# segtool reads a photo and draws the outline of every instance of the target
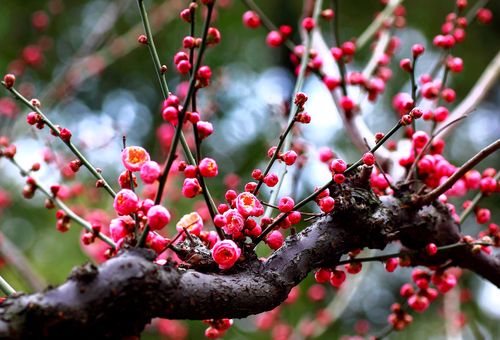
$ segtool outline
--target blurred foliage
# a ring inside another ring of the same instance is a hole
[[[26,70],[20,82],[33,85],[32,91],[36,97],[67,81],[58,75],[73,63],[75,53],[96,54],[90,67],[107,66],[95,77],[89,77],[73,91],[51,97],[43,106],[46,112],[55,111],[55,117],[74,124],[88,115],[110,114],[114,123],[129,118],[121,104],[126,102],[114,99],[124,95],[133,97],[134,108],[139,112],[125,131],[121,130],[109,141],[119,149],[122,133],[129,135],[129,143],[139,143],[154,151],[154,159],[162,160],[162,152],[157,142],[154,125],[160,121],[159,109],[162,99],[148,51],[135,42],[136,36],[126,36],[129,30],[141,23],[136,3],[130,0],[56,1],[27,0],[23,1],[1,0],[0,5],[0,74],[5,73],[12,61],[18,58],[27,45],[42,43],[47,47],[40,67]],[[274,50],[265,47],[265,30],[247,30],[241,24],[241,14],[245,10],[239,0],[226,1],[233,4],[218,11],[216,24],[221,30],[223,38],[221,44],[207,53],[206,63],[212,67],[220,78],[215,89],[207,89],[206,97],[213,96],[217,107],[214,111],[214,121],[221,126],[233,111],[261,120],[254,128],[255,134],[246,140],[241,138],[250,127],[244,123],[233,127],[236,131],[217,131],[224,134],[234,134],[237,141],[229,153],[219,151],[224,148],[213,141],[203,151],[221,158],[223,176],[233,171],[248,179],[250,171],[258,165],[269,144],[279,134],[279,127],[267,113],[280,112],[279,105],[250,106],[257,97],[255,87],[260,75],[271,67],[281,66],[293,73],[286,49]],[[47,212],[40,198],[27,202],[14,194],[14,204],[0,215],[0,228],[25,254],[35,269],[52,285],[62,282],[73,266],[89,260],[78,245],[79,231],[76,227],[66,234],[56,233],[53,212]],[[377,263],[369,271],[376,279],[365,282],[339,322],[335,322],[321,338],[327,339],[338,338],[339,334],[352,333],[356,320],[369,319],[377,331],[384,327],[386,316],[408,271],[403,269],[401,275],[387,275]],[[459,98],[463,98],[484,68],[500,48],[500,1],[490,1],[495,20],[489,26],[475,25],[467,31],[467,40],[453,51],[465,61],[465,70],[451,80]],[[416,38],[425,39],[430,50],[432,37],[438,32],[446,14],[453,8],[453,1],[420,0],[405,2],[410,34],[399,32],[407,49]],[[147,1],[147,7],[162,6],[161,28],[155,37],[161,60],[173,70],[173,56],[181,46],[189,28],[177,18],[179,10],[188,1]],[[360,34],[381,6],[377,0],[341,1],[341,34],[344,41]],[[438,301],[432,304],[432,310],[416,317],[415,324],[393,338],[418,339],[443,336],[444,328]],[[301,15],[302,1],[275,0],[258,2],[275,23],[295,25]],[[487,315],[474,301],[463,305],[473,333],[486,332],[493,338],[500,338],[499,320]],[[314,312],[327,303],[334,294],[330,288],[325,302],[312,304],[305,296],[307,287],[313,282],[311,277],[302,286],[300,302],[284,309],[284,319],[293,325],[305,316],[314,317]],[[482,132],[468,129],[466,135],[460,131],[451,144],[460,143],[462,151],[448,155],[458,164],[477,151],[477,145],[466,143]],[[24,123],[24,117],[18,116],[19,123],[3,119],[0,126],[0,134],[10,134],[14,140],[32,135]],[[228,332],[227,339],[266,339],[268,334],[254,332],[249,322],[241,321]],[[354,158],[357,154],[343,133],[324,142],[333,143],[335,150]],[[51,16],[46,32],[38,32],[32,25],[33,13],[40,10],[57,13]],[[402,72],[397,72],[383,100],[385,110],[390,104],[391,97],[408,81]],[[0,273],[17,289],[30,291],[14,270],[6,264]],[[17,194],[23,181],[11,175],[0,178],[1,187]],[[497,107],[490,126],[500,128],[498,85],[487,100]],[[199,339],[205,326],[198,322],[189,322],[190,338]],[[476,292],[480,285],[478,278],[466,275],[460,283]],[[104,171],[106,175],[114,184],[119,164],[119,155],[105,161],[117,164],[113,169]],[[177,218],[191,209],[191,203],[177,201],[174,214]],[[208,182],[216,197],[222,197],[226,186],[213,180]],[[173,89],[183,80],[173,71],[168,72],[169,86]],[[109,207],[109,200],[99,195],[90,203],[97,207]],[[369,58],[369,49],[364,49],[356,58],[359,66]],[[393,125],[389,118],[375,123],[377,129]],[[224,71],[230,69],[234,77],[225,81],[237,80],[234,84],[224,82]],[[488,159],[487,165],[500,167],[499,156]],[[2,175],[13,170],[3,161],[0,166]],[[487,200],[484,205],[491,208],[498,207],[498,200]],[[105,30],[106,21],[118,12],[117,19]],[[76,202],[87,206],[90,200],[79,198]],[[407,57],[407,51],[401,51],[396,57]],[[104,162],[97,153],[92,159]],[[99,25],[103,25],[103,34],[97,33]],[[45,135],[37,139],[41,143],[46,140]],[[82,172],[78,179],[88,176]],[[84,182],[92,186],[92,179]],[[479,230],[473,226],[470,233]],[[154,335],[144,335],[146,340]]]

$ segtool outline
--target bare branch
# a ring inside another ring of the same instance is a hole
[[[388,18],[391,17],[394,11],[398,5],[404,1],[402,0],[391,0],[384,9],[356,40],[357,46],[360,49],[364,47],[364,46],[372,37],[379,29]]]

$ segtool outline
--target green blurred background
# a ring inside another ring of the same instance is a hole
[[[136,42],[137,33],[142,31],[136,2],[131,0],[57,1],[27,0],[23,1],[3,0],[0,4],[0,72],[5,73],[28,45],[43,46],[43,61],[38,67],[28,67],[19,81],[25,91],[43,99],[43,108],[53,120],[71,128],[94,162],[117,187],[115,179],[120,170],[119,152],[122,134],[127,134],[129,144],[140,144],[153,151],[152,157],[160,162],[162,155],[154,128],[160,121],[159,109],[161,96],[148,51]],[[214,85],[201,92],[201,106],[211,112],[217,135],[207,142],[203,152],[218,159],[223,175],[235,172],[248,181],[251,169],[262,165],[262,156],[280,131],[273,112],[278,112],[282,102],[288,100],[293,84],[292,67],[285,49],[271,49],[264,46],[265,30],[248,30],[241,25],[241,15],[245,10],[239,0],[221,2],[224,6],[218,9],[215,25],[222,31],[222,43],[207,53],[206,62],[215,71]],[[48,283],[57,284],[64,280],[72,267],[89,260],[79,245],[79,232],[77,225],[64,235],[56,231],[54,212],[45,210],[40,196],[28,201],[21,198],[22,179],[6,161],[0,161],[0,188],[11,193],[11,205],[0,214],[0,231],[23,252],[36,273]],[[429,42],[439,30],[446,14],[453,9],[453,1],[415,0],[406,2],[408,27],[397,32],[403,43],[393,63],[394,76],[383,97],[367,120],[375,131],[384,131],[394,123],[390,107],[391,97],[408,85],[406,76],[397,70],[397,60],[408,56],[411,43],[424,43],[429,49],[427,64],[438,55]],[[409,270],[399,270],[397,275],[386,274],[380,264],[374,264],[345,310],[320,338],[337,338],[342,334],[355,334],[353,327],[360,320],[369,320],[371,334],[384,328],[390,304],[396,300],[399,286],[408,279]],[[490,1],[495,21],[488,26],[475,24],[467,30],[467,41],[453,52],[464,59],[464,71],[450,79],[459,99],[465,95],[500,48],[500,1]],[[500,127],[498,83],[480,107],[449,140],[447,157],[458,165],[499,135]],[[460,286],[471,290],[474,299],[460,306],[470,321],[463,331],[464,338],[500,338],[500,290],[485,285],[473,275],[464,275]],[[173,70],[172,57],[181,46],[182,38],[188,33],[188,26],[178,19],[178,12],[188,1],[146,1],[148,8],[157,8],[150,14],[158,31],[155,37],[161,61]],[[40,158],[45,144],[65,154],[66,150],[42,133],[30,130],[20,113],[13,120],[4,113],[0,115],[0,134],[7,134],[18,146],[21,160],[26,166]],[[341,35],[343,40],[358,36],[372,20],[374,11],[382,9],[379,1],[371,0],[341,1]],[[390,336],[405,339],[441,338],[445,335],[441,298],[433,303],[429,312],[415,316],[416,323],[403,332]],[[282,319],[293,326],[304,318],[313,318],[317,310],[326,306],[335,294],[329,287],[325,301],[312,303],[306,296],[307,287],[313,282],[311,276],[301,287],[300,301],[284,309]],[[301,15],[302,1],[257,1],[275,23],[295,25]],[[329,146],[352,162],[358,155],[336,121],[331,121],[332,131],[319,143]],[[89,188],[93,185],[84,170],[76,178],[88,185],[87,194],[71,201],[80,206],[109,209],[110,200]],[[266,339],[270,334],[256,332],[252,322],[243,319],[230,329],[226,337],[233,339]],[[31,291],[17,272],[6,262],[0,272],[18,290]],[[174,216],[178,217],[191,210],[192,202],[167,195],[167,199],[175,204]],[[190,339],[200,338],[205,327],[201,322],[188,322]],[[40,10],[48,14],[49,23],[43,32],[32,27],[32,19],[43,23],[43,17],[33,15]],[[218,199],[222,198],[225,187],[220,181],[213,180],[208,183]],[[311,172],[299,195],[320,183]],[[491,208],[498,222],[498,197],[484,201],[484,206]],[[182,80],[175,71],[168,71],[169,86],[174,89]],[[369,56],[367,48],[356,57],[354,68],[361,68]],[[67,89],[68,78],[60,77],[68,71],[72,80],[85,76],[75,89]],[[51,169],[40,174],[49,184],[60,179]],[[480,168],[500,166],[499,155],[490,158]],[[468,227],[474,235],[479,229],[471,220]],[[317,87],[312,79],[306,85],[313,93]],[[143,338],[156,338],[153,331]],[[320,97],[317,108],[323,107]],[[86,77],[89,72],[98,75]],[[4,102],[0,109],[7,110]]]

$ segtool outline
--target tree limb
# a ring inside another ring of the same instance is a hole
[[[273,309],[286,299],[291,288],[298,284],[314,269],[322,267],[335,267],[342,255],[359,248],[383,249],[389,242],[399,239],[404,246],[410,249],[420,249],[431,242],[441,245],[456,243],[461,237],[458,226],[451,217],[447,208],[438,202],[416,209],[410,203],[410,198],[403,191],[394,196],[375,197],[368,184],[357,178],[352,179],[344,187],[332,186],[330,191],[337,201],[335,212],[319,220],[298,234],[288,237],[282,247],[276,251],[264,262],[259,261],[249,246],[245,251],[245,259],[227,272],[201,272],[194,269],[181,269],[171,263],[161,266],[151,261],[156,256],[146,249],[127,249],[98,267],[87,265],[75,269],[66,282],[60,286],[37,294],[10,297],[0,305],[0,337],[13,338],[27,338],[119,338],[138,335],[153,317],[184,319],[241,318]],[[427,258],[423,255],[414,263],[434,265],[451,260],[476,272],[500,287],[500,260],[484,254],[473,255],[467,247],[436,254]]]

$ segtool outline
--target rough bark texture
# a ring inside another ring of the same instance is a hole
[[[352,250],[364,247],[382,249],[391,241],[398,240],[408,249],[420,249],[430,242],[442,245],[456,243],[461,237],[459,227],[452,219],[446,207],[437,202],[417,209],[411,203],[410,196],[402,192],[396,197],[376,197],[365,181],[358,178],[341,187],[331,187],[331,193],[336,199],[336,208],[334,213],[319,220],[301,232],[287,238],[285,244],[263,263],[252,255],[226,273],[205,273],[192,269],[179,269],[170,264],[160,266],[152,262],[154,257],[150,251],[142,249],[125,250],[99,267],[87,265],[75,269],[66,282],[60,286],[37,294],[12,296],[0,305],[0,336],[6,338],[119,338],[140,334],[144,327],[154,317],[178,319],[240,318],[273,309],[285,300],[291,288],[298,284],[313,270],[320,267],[334,267],[342,255]],[[431,257],[420,256],[414,263],[441,264],[451,261],[462,267],[471,269],[500,287],[500,259],[483,254],[473,255],[468,248],[462,247]]]

